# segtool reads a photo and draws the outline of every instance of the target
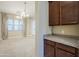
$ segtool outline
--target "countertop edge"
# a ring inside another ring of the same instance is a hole
[[[44,39],[50,40],[56,42],[67,45],[77,48],[79,48],[79,43],[78,45],[79,41],[78,39],[72,39],[60,36],[56,35],[52,36],[54,35],[44,35]]]

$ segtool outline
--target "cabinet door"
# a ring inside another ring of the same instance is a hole
[[[53,2],[49,2],[49,26],[58,25],[59,25],[59,17],[60,19],[59,14],[59,2],[57,1],[51,1]]]
[[[75,54],[75,52],[76,48],[66,45],[60,43],[56,43],[56,48],[60,48],[61,49],[69,52],[73,54]]]
[[[52,45],[46,44],[45,43],[44,50],[44,56],[47,57],[54,57],[54,47]]]
[[[78,17],[79,11],[78,12],[79,5],[78,4],[79,2],[73,1],[64,1],[60,2],[60,23],[63,24],[75,24],[79,23],[79,15]]]
[[[56,48],[56,57],[75,57],[75,55],[65,51],[58,48]]]
[[[79,58],[79,48],[78,51],[78,55],[77,55]]]

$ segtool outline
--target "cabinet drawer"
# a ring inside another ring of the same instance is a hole
[[[44,43],[54,46],[55,46],[55,42],[45,39],[44,38]]]
[[[65,51],[58,48],[56,48],[56,57],[75,57],[75,54],[70,53]]]
[[[56,43],[56,47],[69,52],[72,53],[76,54],[75,53],[75,48],[70,46],[64,45],[65,44]]]

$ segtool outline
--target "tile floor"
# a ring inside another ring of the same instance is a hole
[[[35,56],[35,39],[31,37],[26,37],[28,38],[11,38],[4,40],[0,40],[0,57],[31,57]]]

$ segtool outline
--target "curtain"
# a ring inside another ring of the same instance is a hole
[[[32,29],[31,20],[29,17],[24,17],[26,18],[23,18],[24,23],[24,27],[23,27],[24,29],[23,34],[24,32],[24,37],[30,36],[31,34]]]
[[[1,21],[1,35],[3,40],[4,40],[8,38],[8,31],[7,24],[7,20],[8,18],[6,13],[1,13],[2,18]]]
[[[23,32],[24,36],[24,37],[29,36],[35,35],[35,20],[33,18],[25,17],[24,19],[23,17],[24,24],[24,28],[23,26],[24,30]]]

